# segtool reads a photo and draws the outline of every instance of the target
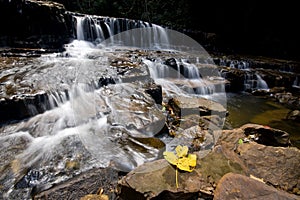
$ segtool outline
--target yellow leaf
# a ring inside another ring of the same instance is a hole
[[[196,165],[197,158],[196,154],[189,154],[188,156],[188,160],[189,164],[191,167],[195,167]]]
[[[178,159],[178,157],[172,152],[167,152],[167,151],[163,153],[164,157],[169,163],[173,165],[177,165]]]
[[[181,170],[191,172],[192,170],[190,168],[189,162],[187,157],[184,157],[179,159],[178,158],[178,162],[177,167]]]
[[[180,158],[183,157],[187,156],[188,152],[188,148],[189,147],[185,146],[178,145],[175,149],[176,152],[178,157]]]

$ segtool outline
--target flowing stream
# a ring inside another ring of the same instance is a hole
[[[200,45],[176,32],[172,32],[159,26],[139,21],[122,20],[111,18],[100,19],[92,16],[75,16],[77,40],[66,45],[66,52],[51,54],[46,54],[41,57],[24,60],[9,61],[5,69],[1,73],[2,85],[2,98],[10,99],[10,102],[26,102],[22,106],[28,114],[18,120],[4,121],[0,127],[0,142],[1,174],[0,181],[2,198],[15,199],[29,199],[32,187],[48,187],[94,167],[104,167],[111,166],[122,171],[129,171],[142,163],[161,158],[163,150],[170,149],[183,141],[172,142],[172,138],[167,136],[167,132],[163,132],[166,122],[166,113],[161,105],[156,103],[152,97],[146,92],[150,85],[160,85],[162,89],[163,101],[177,96],[212,99],[220,103],[226,108],[226,98],[223,79],[215,68],[209,56]],[[69,167],[69,162],[76,163],[75,167]],[[220,115],[222,120],[226,116]],[[223,122],[218,129],[222,129]],[[129,31],[132,28],[140,28]],[[208,147],[212,148],[213,144]]]

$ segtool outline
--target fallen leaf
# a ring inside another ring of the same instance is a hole
[[[175,149],[176,152],[178,157],[180,158],[186,156],[187,156],[188,152],[188,148],[189,147],[185,146],[178,145]]]

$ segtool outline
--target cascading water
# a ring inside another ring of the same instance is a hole
[[[6,166],[1,171],[0,182],[5,198],[16,198],[19,192],[14,187],[19,184],[22,177],[29,176],[33,169],[40,174],[34,182],[23,184],[24,193],[30,194],[27,189],[40,184],[54,183],[68,178],[72,175],[65,166],[67,161],[71,160],[80,163],[80,168],[75,170],[75,175],[90,168],[112,166],[123,171],[128,171],[145,162],[160,158],[164,150],[170,147],[169,143],[164,143],[156,137],[165,127],[165,115],[160,107],[146,91],[153,82],[162,86],[164,99],[176,96],[195,97],[207,96],[214,99],[214,95],[221,94],[224,102],[224,89],[215,86],[223,82],[212,66],[199,64],[199,60],[207,60],[208,55],[199,53],[194,56],[197,62],[191,62],[190,53],[178,53],[187,41],[180,44],[180,48],[170,51],[170,45],[169,32],[159,26],[139,21],[103,18],[88,16],[75,16],[77,39],[70,44],[66,45],[66,53],[46,55],[36,59],[32,63],[19,67],[12,67],[7,74],[13,75],[22,72],[22,83],[28,82],[29,87],[37,88],[48,95],[49,110],[35,113],[29,119],[1,126],[0,151],[5,153],[5,158],[0,161],[1,166]],[[141,27],[145,28],[129,32],[120,33],[126,30]],[[98,45],[96,45],[107,37],[119,33]],[[174,66],[169,62],[171,57],[175,62]],[[118,47],[106,46],[113,43]],[[160,51],[152,51],[163,47]],[[33,94],[36,90],[30,90]]]
[[[269,88],[265,80],[263,80],[261,76],[257,74],[256,73],[257,81],[257,89],[259,89],[268,90]]]
[[[267,81],[264,81],[260,75],[256,73],[254,75],[251,71],[247,71],[245,75],[244,82],[244,89],[249,91],[256,90],[268,90],[269,88],[266,82]]]
[[[299,76],[296,76],[296,77],[293,83],[292,87],[296,88],[300,88],[300,83],[299,78],[300,80]]]

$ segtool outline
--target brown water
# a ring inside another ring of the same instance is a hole
[[[294,122],[295,121],[286,120],[286,116],[291,110],[276,102],[264,97],[259,97],[250,95],[245,93],[240,94],[236,94],[229,93],[227,96],[227,108],[229,112],[229,115],[226,120],[227,128],[235,128],[247,123],[253,123],[260,124],[286,131],[290,134],[291,141],[293,146],[300,148],[300,123]]]

